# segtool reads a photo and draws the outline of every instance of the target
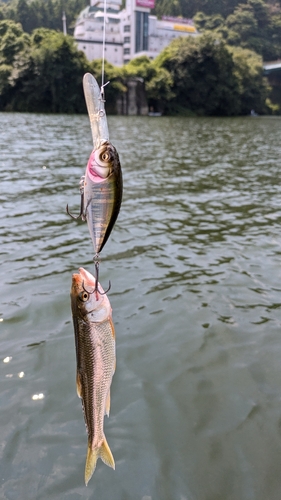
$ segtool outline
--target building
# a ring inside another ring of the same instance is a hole
[[[270,94],[270,98],[271,102],[277,106],[276,112],[278,108],[278,115],[281,111],[281,59],[273,62],[264,62],[263,66],[264,70],[264,74],[267,78],[271,89]]]
[[[154,6],[155,0],[127,0],[125,9],[120,10],[122,0],[108,0],[106,5],[105,40],[105,59],[114,65],[121,66],[136,57],[144,54],[151,58],[155,57],[175,38],[181,36],[194,36],[199,35],[192,20],[165,16],[160,21],[149,12]],[[78,49],[83,51],[89,60],[103,58],[103,51],[104,5],[102,1],[90,0],[91,4],[81,12],[76,22],[74,33],[74,37],[78,45]]]

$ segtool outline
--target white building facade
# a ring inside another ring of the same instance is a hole
[[[149,58],[154,58],[175,38],[181,36],[197,36],[198,33],[191,19],[175,18],[166,16],[159,20],[154,16],[150,15],[150,11],[154,6],[154,0],[126,0],[126,8],[121,10],[121,0],[108,0],[106,6],[105,39],[105,59],[113,65],[120,66],[127,63],[135,57],[146,54]],[[74,33],[74,37],[80,50],[84,52],[89,61],[102,58],[104,18],[104,5],[102,1],[91,0],[91,4],[81,12],[76,22]]]

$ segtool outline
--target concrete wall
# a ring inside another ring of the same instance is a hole
[[[279,114],[281,111],[281,70],[277,71],[276,71],[269,73],[271,74],[266,75],[270,86],[271,86],[270,98],[272,103],[274,104],[278,104],[279,106]]]
[[[123,93],[121,97],[117,101],[117,114],[122,115],[148,115],[148,107],[143,80],[139,78],[132,78],[127,81],[127,92]]]

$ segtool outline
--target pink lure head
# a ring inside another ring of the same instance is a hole
[[[97,183],[104,182],[108,178],[111,173],[113,169],[113,164],[114,160],[111,148],[109,143],[104,143],[98,150],[93,150],[90,156],[87,166],[86,170],[88,174],[91,181]]]

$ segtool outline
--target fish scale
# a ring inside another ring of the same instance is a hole
[[[95,421],[90,417],[87,425],[90,442],[94,435],[98,433],[99,438],[103,430],[103,426],[97,427],[101,424],[104,413],[100,414],[103,410],[107,393],[105,388],[111,381],[113,375],[112,368],[115,362],[115,343],[112,336],[112,332],[107,322],[97,325],[93,323],[93,328],[89,327],[89,334],[85,335],[82,343],[81,355],[85,361],[85,371],[88,373],[86,379],[89,383],[84,385],[83,396],[82,401],[88,401],[89,408],[86,412],[84,408],[84,415],[91,414],[91,408],[96,408],[97,413]],[[103,367],[101,381],[96,367]]]

